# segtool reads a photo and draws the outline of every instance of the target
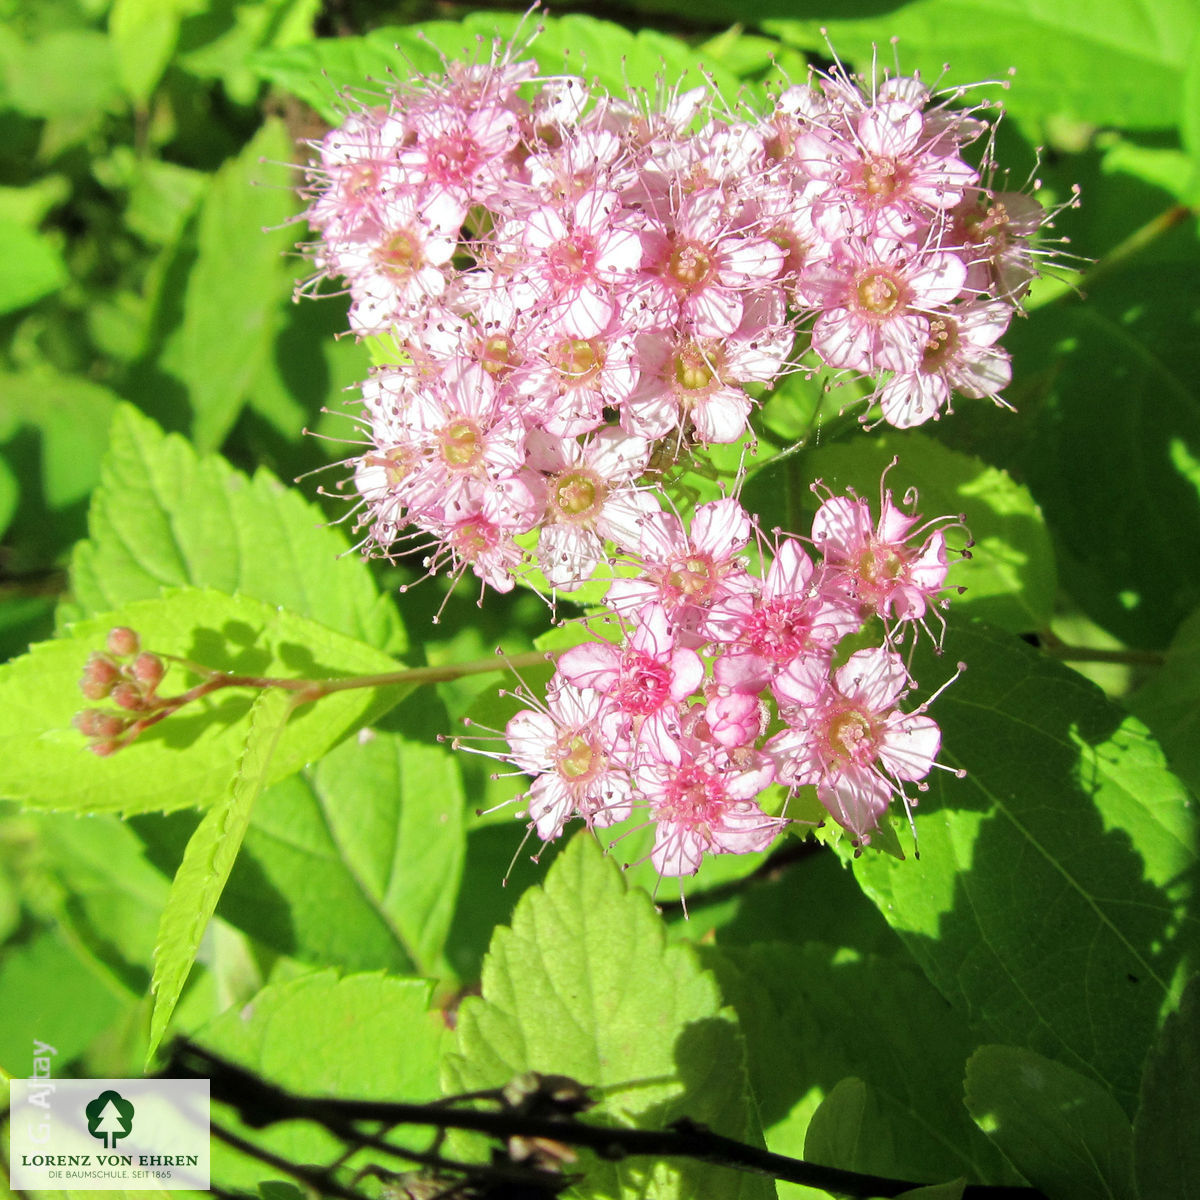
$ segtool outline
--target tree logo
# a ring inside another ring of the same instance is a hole
[[[103,1092],[85,1106],[89,1134],[103,1141],[106,1149],[114,1150],[116,1141],[127,1136],[131,1132],[134,1114],[134,1105],[112,1089]]]

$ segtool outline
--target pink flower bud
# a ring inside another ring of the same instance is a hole
[[[96,652],[89,657],[79,686],[84,697],[90,700],[99,700],[107,697],[120,678],[119,668],[106,654]]]
[[[110,653],[120,657],[127,657],[136,654],[140,647],[140,641],[136,632],[128,627],[115,627],[109,631],[107,639],[107,647]]]
[[[138,655],[133,664],[132,673],[135,680],[144,686],[147,694],[151,694],[161,681],[166,669],[162,659],[158,655],[147,652],[143,652]]]
[[[762,727],[762,705],[756,694],[734,693],[715,698],[707,704],[706,719],[713,739],[728,750],[750,745],[760,734]]]
[[[124,732],[127,722],[117,715],[97,709],[85,709],[76,714],[73,720],[74,727],[81,733],[90,738],[113,738]]]
[[[121,682],[114,687],[111,693],[111,698],[118,707],[131,711],[142,711],[147,707],[145,698],[140,688],[131,682]]]

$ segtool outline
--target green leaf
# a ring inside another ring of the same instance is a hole
[[[1185,1200],[1194,1193],[1196,1181],[1200,1178],[1200,1145],[1195,1134],[1200,1127],[1200,1096],[1194,1083],[1200,1076],[1200,976],[1193,976],[1184,992],[1178,1011],[1169,1015],[1147,1058],[1133,1133],[1134,1173],[1142,1200]]]
[[[350,554],[341,531],[325,523],[321,511],[262,468],[251,480],[217,456],[199,456],[184,438],[164,433],[131,406],[123,406],[114,420],[109,451],[89,513],[90,539],[76,547],[72,564],[73,599],[86,615],[106,610],[136,599],[156,596],[163,587],[194,584],[250,596],[319,622],[341,633],[399,654],[406,645],[393,602],[379,595],[366,562]]]
[[[383,27],[361,37],[323,38],[285,48],[261,50],[248,59],[250,67],[259,77],[285,89],[314,108],[326,120],[336,125],[344,119],[348,106],[343,94],[349,89],[374,90],[394,72],[408,71],[396,49],[397,40],[404,32],[403,27]],[[437,70],[437,55],[430,55],[428,46],[422,45],[420,57],[414,60],[414,67]]]
[[[1075,673],[998,630],[952,623],[942,658],[919,650],[914,667],[917,677],[932,684],[944,677],[948,662],[964,661],[969,669],[932,707],[943,734],[942,762],[967,771],[965,780],[936,770],[916,812],[921,858],[902,862],[868,852],[853,864],[860,883],[942,993],[964,1011],[985,1037],[1047,1054],[1107,1087],[1127,1110],[1133,1107],[1145,1048],[1180,989],[1183,965],[1200,947],[1200,924],[1188,910],[1189,881],[1196,869],[1195,826],[1187,793],[1166,768],[1161,752],[1142,726]]]
[[[280,690],[261,691],[251,707],[243,754],[227,795],[209,809],[189,842],[180,869],[173,880],[159,926],[152,986],[154,1001],[147,1058],[151,1058],[162,1040],[244,837],[255,801],[264,785],[273,756],[293,706],[293,697]]]
[[[203,172],[167,161],[152,159],[137,160],[129,186],[129,199],[124,215],[125,225],[150,247],[172,247],[178,240],[210,182],[211,177]]]
[[[833,1087],[813,1114],[805,1136],[804,1158],[819,1164],[864,1173],[883,1174],[893,1169],[894,1151],[890,1138],[878,1136],[880,1127],[886,1131],[877,1099],[862,1080],[848,1076]]]
[[[426,1102],[437,1098],[438,1056],[444,1031],[441,1013],[428,1010],[431,987],[426,981],[357,973],[339,979],[334,971],[322,971],[291,982],[267,986],[246,1005],[240,1004],[219,1016],[201,1031],[197,1039],[209,1049],[256,1072],[269,1082],[298,1093],[344,1099]],[[291,1121],[264,1132],[238,1131],[293,1162],[329,1162],[343,1149],[323,1128]],[[263,1178],[263,1165],[227,1150],[214,1138],[213,1180],[229,1187],[252,1188]]]
[[[1165,664],[1129,699],[1130,707],[1146,723],[1165,749],[1173,768],[1189,785],[1195,793],[1200,794],[1200,610],[1196,610],[1180,627],[1167,652]]]
[[[50,118],[86,118],[90,125],[118,106],[119,94],[115,61],[109,40],[99,31],[80,29],[58,29],[24,45],[8,64],[7,90],[10,101],[18,110],[30,116]]]
[[[1181,126],[1182,143],[1192,160],[1191,182],[1195,184],[1200,173],[1200,56],[1193,53],[1190,57],[1190,63],[1185,70],[1182,86],[1183,96],[1183,118]]]
[[[767,528],[777,524],[806,534],[820,499],[807,489],[815,476],[838,494],[851,487],[870,502],[877,517],[881,474],[895,455],[899,463],[887,474],[886,485],[899,499],[911,486],[919,489],[918,511],[926,518],[963,514],[973,541],[970,559],[952,561],[948,585],[966,588],[965,595],[953,597],[953,611],[986,620],[1017,633],[1044,627],[1051,617],[1056,587],[1056,572],[1050,540],[1039,509],[1027,489],[1000,470],[976,458],[950,449],[919,432],[888,431],[880,436],[824,445],[753,473],[743,492],[744,502],[759,511]],[[947,543],[961,549],[966,537],[950,528]]]
[[[152,94],[174,51],[184,10],[197,7],[197,0],[113,0],[108,22],[109,35],[116,58],[117,72],[124,90],[137,106],[144,106]]]
[[[533,32],[527,17],[501,13],[471,14],[461,22],[429,21],[417,25],[379,28],[360,38],[321,39],[283,49],[259,52],[250,62],[255,71],[309,103],[329,121],[339,124],[347,111],[346,93],[369,96],[383,86],[394,86],[394,80],[410,81],[420,72],[439,79],[445,69],[439,50],[450,60],[476,61],[487,58],[494,38],[512,39],[520,46]],[[734,98],[740,85],[737,76],[714,57],[700,55],[680,41],[650,29],[632,33],[625,26],[574,13],[560,18],[541,16],[537,23],[544,31],[516,58],[535,61],[548,74],[574,73],[597,81],[614,94],[624,95],[629,86],[653,89],[660,74],[673,84],[702,85],[701,62],[727,97]]]
[[[288,47],[311,39],[313,22],[320,9],[320,0],[254,0],[254,3],[229,4],[203,4],[197,14],[183,24],[177,61],[187,70],[202,77],[221,79],[224,90],[238,103],[246,106],[254,101],[259,85],[248,64],[253,54],[264,47]]]
[[[19,497],[19,486],[16,477],[11,469],[4,460],[0,458],[0,535],[7,531],[17,509]]]
[[[65,1064],[78,1057],[114,1019],[120,1010],[120,1000],[98,975],[76,954],[61,931],[52,929],[30,929],[27,939],[6,946],[0,961],[0,1005],[6,1017],[0,1024],[0,1062],[20,1076],[29,1075],[31,1050],[35,1037],[54,1046],[57,1053],[56,1064]]]
[[[58,290],[67,282],[68,273],[60,255],[50,240],[34,230],[6,222],[0,224],[0,260],[3,264],[3,271],[0,275],[0,313],[7,313],[23,308]]]
[[[1162,0],[1149,20],[1141,0],[1085,0],[1066,6],[1034,0],[1002,3],[997,0],[916,0],[887,14],[886,23],[866,0],[838,6],[836,19],[764,20],[764,27],[792,45],[824,52],[826,31],[839,56],[864,67],[870,66],[874,46],[898,38],[900,63],[906,75],[918,69],[926,79],[939,79],[948,62],[952,84],[981,80],[1004,80],[1013,66],[1017,75],[1002,100],[1009,113],[1037,129],[1045,116],[1054,115],[1094,124],[1143,129],[1167,128],[1178,123],[1183,111],[1183,79],[1199,24],[1197,7],[1188,0]],[[757,12],[773,15],[786,6],[760,3]]]
[[[909,958],[862,953],[809,939],[837,935],[824,920],[825,898],[810,893],[820,882],[816,879],[800,894],[804,907],[790,914],[802,926],[803,944],[759,940],[753,945],[750,931],[722,940],[715,951],[705,947],[701,957],[716,972],[723,996],[735,1007],[746,1042],[751,1087],[772,1152],[809,1158],[820,1144],[830,1151],[821,1162],[915,1180],[963,1175],[993,1184],[1017,1181],[1002,1157],[971,1122],[960,1101],[961,1082],[966,1061],[978,1043],[962,1014],[953,1011]],[[841,1120],[857,1122],[861,1140],[853,1162],[842,1157],[847,1131],[836,1132]],[[824,1096],[826,1129],[811,1130]],[[846,1079],[860,1080],[862,1104],[855,1114],[855,1089]]]
[[[241,857],[223,897],[220,914],[256,940],[303,961],[353,970],[383,968],[396,972],[446,976],[442,951],[453,916],[465,851],[464,798],[456,754],[433,739],[449,725],[438,701],[422,691],[402,704],[388,722],[403,732],[371,731],[369,736],[343,742],[313,766],[266,791],[256,806]]]
[[[220,447],[247,399],[249,385],[273,347],[283,304],[290,299],[294,268],[284,256],[296,240],[294,232],[286,223],[298,209],[287,164],[295,155],[295,148],[281,120],[269,119],[241,153],[218,170],[199,213],[198,256],[188,278],[183,304],[183,319],[163,350],[161,365],[187,387],[192,413],[191,431],[198,448],[205,452]]]
[[[24,187],[0,187],[0,222],[17,224],[31,228],[37,228],[52,210],[62,205],[71,194],[71,183],[63,174],[45,175]]]
[[[41,496],[43,512],[65,509],[89,498],[100,477],[100,462],[108,441],[109,428],[120,399],[115,393],[80,376],[70,376],[42,368],[0,375],[0,390],[4,397],[3,413],[0,417],[0,440],[19,443],[13,449],[13,457],[27,489]],[[38,537],[45,539],[44,519],[39,515]],[[32,438],[28,448],[17,441],[23,436]]]
[[[1058,1200],[1136,1200],[1132,1169],[1132,1130],[1127,1116],[1108,1092],[1071,1069],[1031,1051],[1010,1046],[990,1045],[981,1047],[966,1065],[966,1104],[976,1122],[995,1141],[1030,1184]]]
[[[966,1186],[966,1179],[956,1179],[944,1183],[931,1185],[910,1189],[898,1195],[895,1200],[961,1200]]]
[[[77,948],[90,955],[96,968],[131,998],[140,1002],[148,993],[156,929],[168,892],[168,881],[146,861],[141,843],[129,824],[105,813],[82,818],[66,813],[40,813],[35,818],[38,840],[46,859],[46,869],[56,885],[52,915]]]
[[[529,890],[517,905],[510,928],[497,928],[484,966],[481,998],[468,997],[459,1008],[457,1054],[447,1058],[443,1082],[448,1092],[496,1087],[529,1070],[565,1074],[598,1091],[596,1118],[601,1122],[657,1129],[685,1116],[723,1134],[758,1144],[761,1134],[748,1096],[740,1036],[734,1014],[724,1008],[713,977],[699,967],[686,946],[665,946],[665,930],[644,892],[629,892],[614,861],[603,856],[590,833],[578,834],[558,856],[542,887]],[[659,1200],[692,1195],[754,1197],[770,1195],[765,1181],[696,1165],[596,1164],[588,1165],[589,1190],[597,1196],[653,1195]]]
[[[74,625],[66,636],[34,646],[28,654],[0,668],[0,709],[22,716],[0,730],[0,795],[36,808],[127,814],[207,806],[225,795],[244,747],[252,695],[245,689],[221,690],[146,730],[132,745],[101,761],[88,754],[71,718],[84,705],[76,684],[89,653],[102,647],[109,628],[120,624],[137,629],[146,648],[231,673],[326,679],[397,670],[398,663],[370,647],[249,596],[232,597],[212,590],[180,589]],[[283,735],[267,779],[271,783],[316,760],[351,730],[369,722],[404,696],[403,687],[339,691],[299,710]],[[180,667],[169,671],[161,694],[174,696],[194,681]]]
[[[1018,371],[1010,397],[1023,412],[1022,444],[1013,460],[1054,530],[1063,586],[1086,614],[1130,646],[1146,649],[1165,647],[1180,622],[1200,604],[1200,483],[1200,349],[1194,307],[1180,299],[1191,294],[1200,266],[1200,248],[1192,223],[1184,223],[1160,237],[1152,249],[1085,282],[1086,304],[1069,297],[1012,328],[1008,339]],[[1174,204],[1163,191],[1138,184],[1127,192],[1136,224]],[[1095,486],[1107,479],[1137,503],[1097,502]],[[1079,240],[1077,251],[1103,253],[1113,242]],[[1122,175],[1098,179],[1101,206],[1104,192],[1121,187]]]

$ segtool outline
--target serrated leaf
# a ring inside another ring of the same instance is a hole
[[[1044,1053],[1108,1088],[1128,1112],[1136,1095],[1142,1058],[1161,1016],[1177,1000],[1183,964],[1200,949],[1200,924],[1189,910],[1188,889],[1196,868],[1195,823],[1186,791],[1165,766],[1161,751],[1141,726],[1075,673],[1008,635],[981,626],[952,624],[941,659],[919,650],[914,667],[917,677],[932,684],[944,675],[948,662],[965,661],[969,669],[930,709],[943,731],[943,763],[968,771],[965,780],[937,771],[915,814],[921,857],[904,863],[867,853],[853,863],[860,883],[942,993],[967,1014],[983,1036]]]
[[[1019,119],[1038,125],[1050,113],[1098,125],[1155,130],[1176,124],[1182,114],[1183,78],[1199,24],[1197,7],[1188,0],[1165,0],[1149,12],[1139,0],[1086,0],[1067,6],[1035,0],[1000,3],[995,0],[916,0],[888,14],[886,22],[880,20],[877,9],[861,1],[838,9],[834,19],[764,21],[764,27],[790,44],[823,52],[826,34],[842,58],[869,68],[874,47],[889,38],[899,38],[899,58],[905,74],[918,69],[926,79],[938,79],[949,62],[952,83],[1005,79],[1011,67],[1018,73],[1002,99],[1006,109]],[[760,4],[774,16],[781,6]]]
[[[164,432],[128,404],[115,415],[109,449],[89,514],[90,538],[76,547],[72,563],[73,600],[87,615],[158,594],[163,587],[197,585],[255,597],[392,652],[402,652],[406,644],[394,604],[378,592],[365,561],[351,554],[340,531],[326,523],[320,510],[262,468],[251,480],[216,455],[200,456],[184,438]]]
[[[1200,1125],[1200,1096],[1194,1083],[1200,1076],[1200,976],[1193,976],[1183,994],[1179,1009],[1167,1017],[1157,1041],[1152,1046],[1146,1062],[1133,1134],[1134,1172],[1141,1200],[1189,1200],[1200,1177],[1200,1145],[1195,1134]]]
[[[240,848],[254,804],[265,783],[271,761],[293,706],[293,697],[284,691],[269,690],[259,693],[250,710],[243,753],[227,794],[209,809],[188,844],[182,864],[171,885],[159,926],[151,989],[154,995],[147,1058],[152,1058],[165,1033],[209,923]]]
[[[186,387],[192,412],[191,433],[199,449],[207,452],[220,447],[246,401],[249,385],[272,349],[282,304],[290,298],[294,269],[284,257],[296,239],[287,223],[298,208],[287,163],[297,155],[282,121],[270,118],[236,158],[223,165],[214,178],[200,209],[197,258],[189,274],[183,304],[183,319],[164,349],[160,364]]]
[[[0,795],[34,808],[127,814],[207,806],[224,795],[242,752],[253,693],[242,688],[219,691],[145,731],[132,745],[101,761],[86,752],[84,739],[72,726],[72,717],[84,704],[77,685],[87,655],[103,646],[108,630],[118,624],[137,629],[146,648],[231,673],[326,679],[398,670],[398,663],[368,646],[248,596],[232,597],[212,590],[184,589],[165,592],[159,599],[133,602],[113,612],[73,625],[66,636],[34,646],[28,654],[0,668],[0,710],[12,715],[0,730]],[[299,710],[283,735],[269,773],[269,783],[285,777],[397,702],[406,693],[403,687],[339,691]],[[177,668],[168,673],[161,694],[174,696],[196,681]]]
[[[298,1093],[348,1099],[424,1102],[437,1098],[438,1055],[445,1029],[439,1012],[429,1010],[431,985],[424,980],[395,978],[378,974],[352,974],[341,978],[331,969],[265,988],[249,1002],[221,1014],[201,1031],[197,1039],[213,1052],[240,1063],[268,1081]],[[310,1124],[290,1122],[264,1132],[239,1131],[292,1162],[331,1162],[343,1148],[327,1132]],[[229,1151],[214,1141],[213,1179],[228,1187],[253,1188],[265,1173],[262,1164]]]
[[[600,1102],[593,1114],[597,1121],[657,1129],[685,1116],[731,1137],[758,1143],[761,1137],[749,1098],[737,1022],[722,1002],[713,977],[698,966],[685,945],[665,946],[665,929],[644,893],[629,891],[615,863],[602,855],[590,833],[578,834],[558,856],[542,887],[529,890],[517,905],[510,928],[497,928],[484,964],[481,998],[468,997],[459,1010],[457,1053],[447,1058],[442,1081],[449,1092],[496,1087],[529,1070],[568,1075],[596,1090]],[[763,1180],[697,1166],[626,1163],[618,1169],[598,1161],[588,1169],[589,1194],[597,1196],[653,1195],[660,1200],[684,1196],[759,1197],[771,1194]]]
[[[266,791],[257,804],[240,861],[225,892],[220,914],[259,942],[304,961],[356,970],[377,968],[435,976],[447,975],[441,954],[454,911],[465,850],[464,799],[457,755],[433,739],[449,725],[442,706],[423,692],[401,705],[389,722],[404,732],[373,731],[368,738],[343,742],[312,767]]]
[[[850,488],[869,501],[877,518],[881,475],[894,456],[898,464],[887,474],[886,485],[900,499],[911,486],[919,490],[918,511],[927,519],[962,514],[973,541],[970,559],[959,560],[952,554],[948,585],[967,589],[953,600],[953,611],[983,619],[1018,633],[1044,627],[1050,619],[1057,584],[1053,550],[1041,513],[1027,489],[1004,472],[976,458],[951,449],[918,432],[890,431],[879,436],[828,444],[753,473],[743,492],[743,502],[759,511],[765,527],[779,525],[806,534],[820,499],[807,490],[815,477],[839,494]],[[959,530],[949,529],[948,544],[959,550],[967,539]],[[793,499],[791,513],[784,506],[789,494]]]
[[[428,21],[418,26],[400,26],[377,29],[360,38],[321,39],[285,49],[258,52],[250,63],[263,78],[289,89],[336,125],[347,111],[346,93],[370,102],[383,88],[411,80],[420,72],[439,79],[445,69],[439,50],[450,60],[476,61],[488,54],[495,37],[524,41],[533,32],[526,16],[501,13],[475,13],[460,22]],[[623,26],[589,16],[574,14],[561,17],[540,16],[537,24],[543,31],[518,58],[536,61],[549,76],[568,72],[594,79],[615,95],[625,95],[629,86],[653,89],[660,75],[676,86],[681,78],[692,86],[702,85],[701,62],[727,98],[737,95],[739,79],[717,59],[700,55],[679,40],[647,28],[635,33]]]
[[[1136,1200],[1132,1171],[1132,1130],[1127,1116],[1108,1092],[1068,1067],[1027,1050],[1010,1046],[990,1045],[981,1047],[966,1064],[966,1105],[978,1125],[995,1141],[1030,1184],[1058,1200]]]

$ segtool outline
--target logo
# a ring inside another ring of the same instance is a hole
[[[210,1186],[209,1123],[209,1084],[208,1080],[136,1079],[54,1079],[52,1092],[42,1076],[9,1082],[8,1147],[9,1182],[13,1192],[118,1191],[132,1194],[139,1190],[206,1192]]]
[[[103,1092],[84,1107],[89,1131],[92,1136],[102,1141],[106,1149],[114,1150],[116,1141],[129,1135],[131,1131],[135,1109],[133,1104],[112,1089]]]

